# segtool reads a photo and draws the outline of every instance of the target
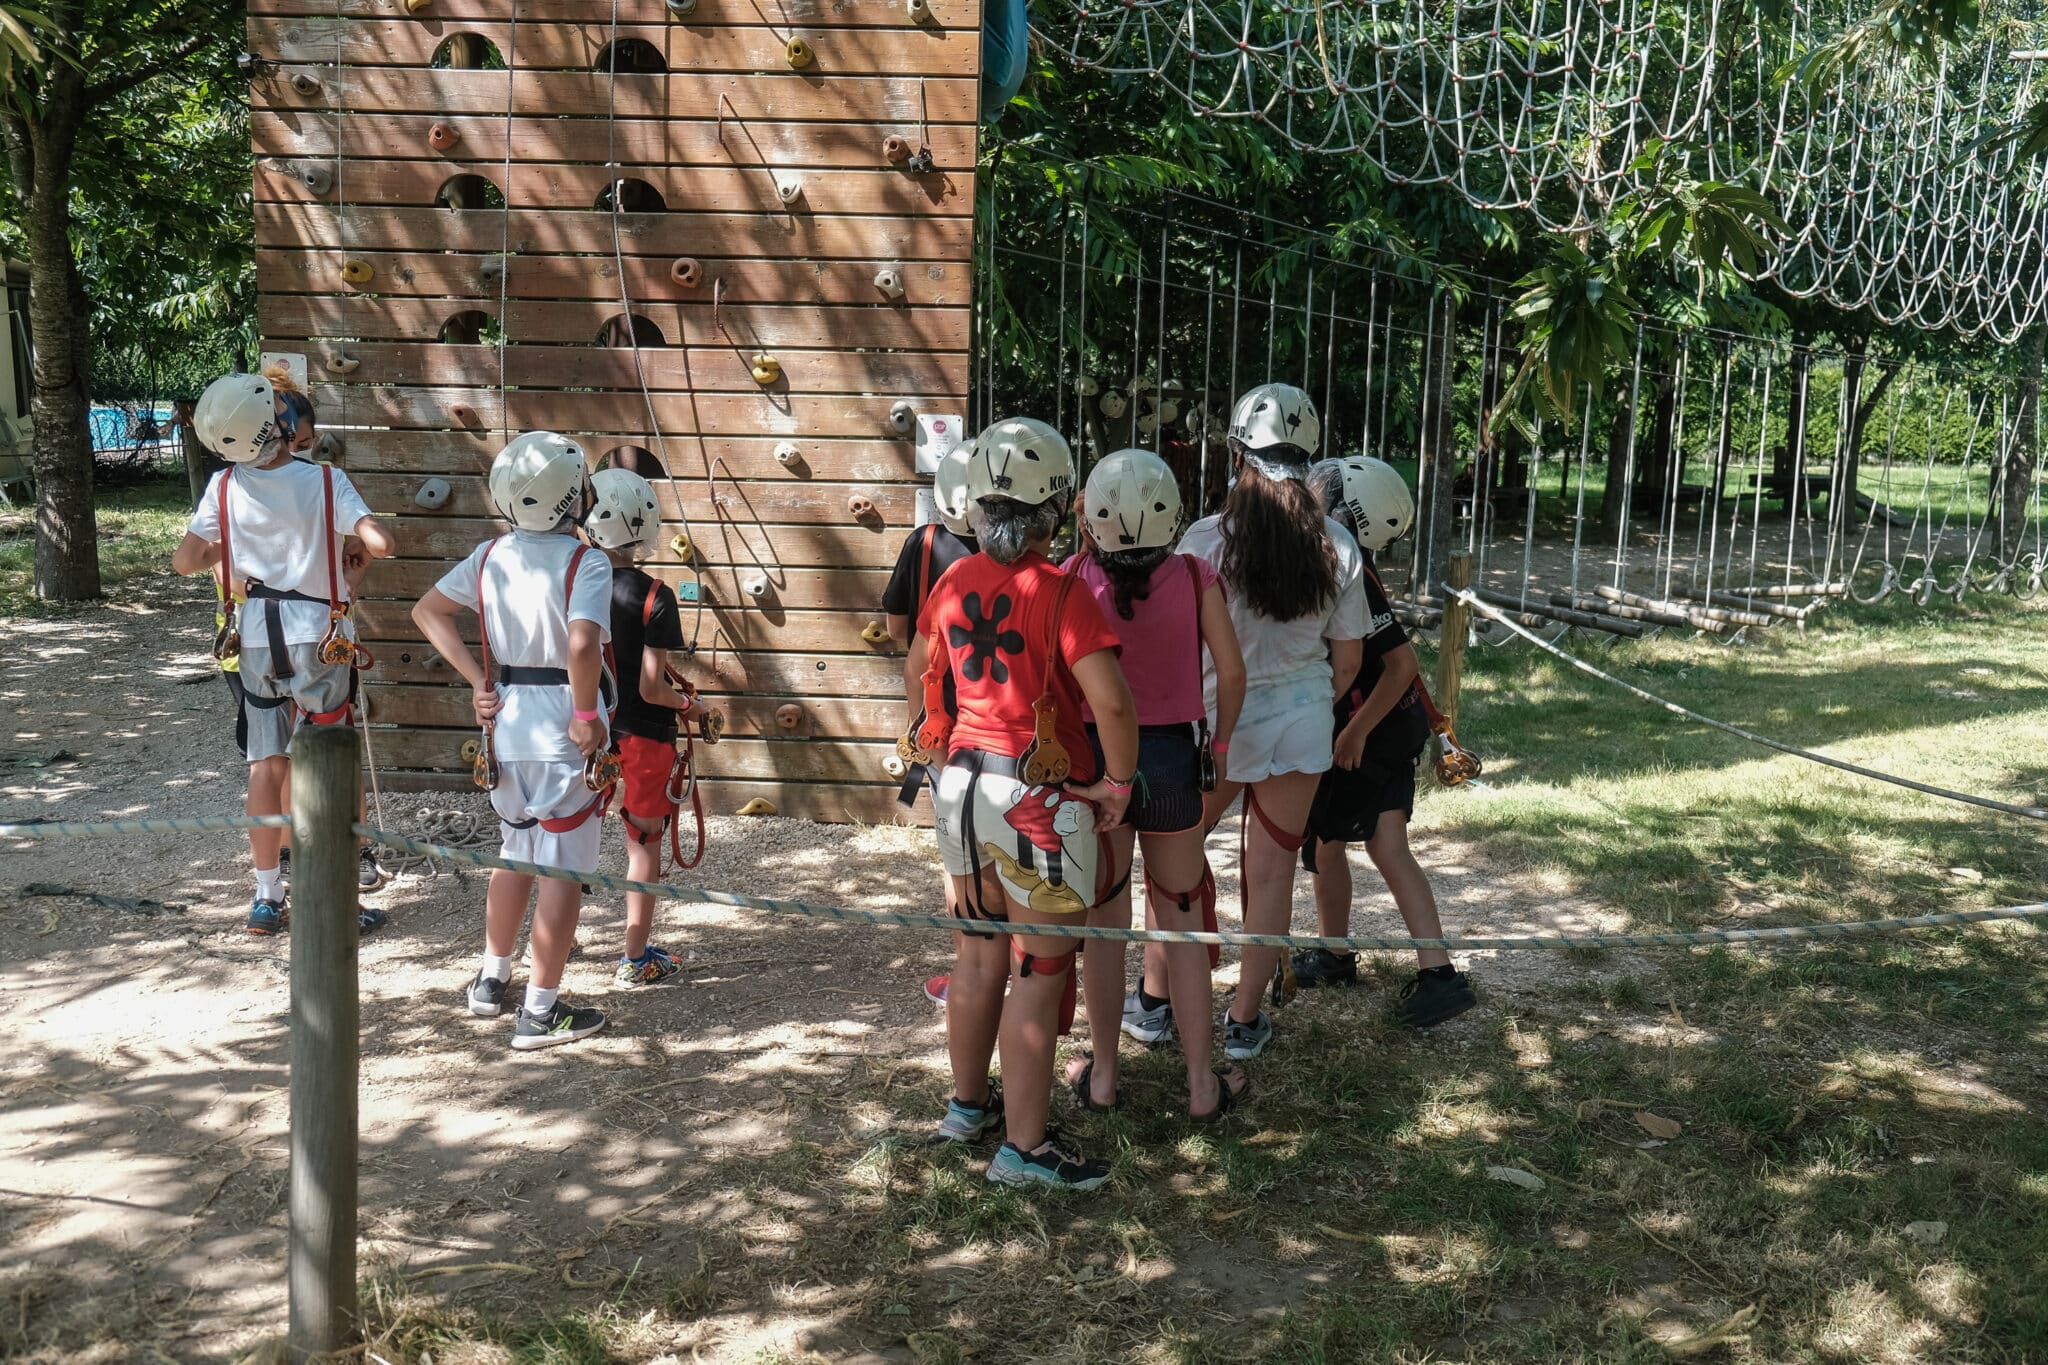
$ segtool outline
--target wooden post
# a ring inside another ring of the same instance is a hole
[[[295,882],[290,961],[289,1357],[294,1363],[347,1349],[358,1338],[356,1277],[359,1041],[357,839],[352,831],[360,801],[361,741],[354,729],[305,725],[292,742],[292,817]]]
[[[1469,633],[1471,610],[1469,603],[1445,591],[1438,662],[1438,674],[1434,697],[1437,707],[1454,730],[1457,721],[1463,661]],[[1469,589],[1472,579],[1472,556],[1460,550],[1449,555],[1446,574],[1449,589]]]

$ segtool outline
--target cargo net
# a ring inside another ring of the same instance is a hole
[[[1527,213],[1549,231],[1588,224],[1655,175],[1751,183],[1769,191],[1790,229],[1765,270],[1786,290],[1899,323],[2009,340],[2042,316],[2048,285],[2040,252],[2010,249],[2042,233],[2048,161],[2020,161],[2012,145],[1983,145],[2033,102],[2033,62],[2012,57],[2041,25],[2006,8],[1973,39],[1923,63],[1879,55],[1827,81],[1783,80],[1779,74],[1863,15],[1848,4],[1791,5],[1776,23],[1734,0],[1579,0],[1468,4],[1415,0],[1237,0],[1050,0],[1034,30],[1044,44],[1079,67],[1168,82],[1201,117],[1253,123],[1303,152],[1366,156],[1394,185],[1447,186],[1481,209]]]

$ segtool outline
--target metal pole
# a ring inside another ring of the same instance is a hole
[[[357,842],[352,830],[361,802],[362,740],[352,728],[306,725],[292,743],[292,832],[296,904],[290,944],[290,1151],[288,1213],[289,1358],[295,1363],[345,1350],[356,1342],[358,1310],[356,1280],[359,1043]]]

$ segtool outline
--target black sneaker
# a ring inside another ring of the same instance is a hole
[[[1048,1130],[1046,1144],[1037,1152],[1023,1153],[1013,1144],[1005,1142],[991,1162],[986,1177],[988,1182],[1019,1186],[1041,1185],[1073,1191],[1093,1191],[1108,1181],[1112,1169],[1107,1163],[1086,1161],[1068,1148],[1057,1133]]]
[[[1474,1007],[1477,1002],[1476,992],[1468,976],[1460,971],[1446,976],[1425,969],[1403,987],[1392,1013],[1394,1021],[1406,1027],[1418,1029],[1433,1027],[1458,1016]]]
[[[602,1030],[608,1022],[605,1014],[595,1009],[572,1007],[558,999],[545,1015],[536,1016],[522,1007],[519,1012],[511,1045],[514,1050],[535,1050],[576,1041]]]
[[[370,846],[364,845],[359,850],[359,867],[358,884],[359,892],[366,893],[373,892],[381,888],[390,879],[384,869],[377,863],[375,855]]]
[[[371,907],[359,905],[359,936],[367,935],[383,927],[389,919],[385,911]]]
[[[510,982],[488,978],[480,970],[478,975],[471,983],[466,994],[466,1002],[470,1013],[475,1016],[488,1018],[500,1016]]]
[[[1341,954],[1324,948],[1312,948],[1295,953],[1291,958],[1298,986],[1302,988],[1355,985],[1357,980],[1357,959],[1355,954]]]

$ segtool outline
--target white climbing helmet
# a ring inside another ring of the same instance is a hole
[[[582,524],[591,541],[602,549],[622,549],[644,543],[656,535],[660,522],[660,511],[652,486],[640,474],[621,468],[605,468],[591,476],[591,505]]]
[[[938,515],[945,528],[957,536],[972,537],[973,532],[967,520],[968,494],[970,471],[976,448],[976,439],[970,438],[955,447],[941,458],[934,477],[934,499]]]
[[[249,463],[261,458],[281,433],[276,411],[276,393],[270,380],[257,374],[230,374],[214,380],[204,391],[194,409],[194,427],[201,444],[228,463]]]
[[[1341,476],[1341,500],[1351,515],[1358,544],[1368,552],[1378,554],[1406,534],[1413,524],[1415,509],[1413,497],[1400,473],[1385,461],[1369,456],[1350,456],[1336,462]]]
[[[1320,442],[1320,420],[1312,400],[1303,390],[1288,384],[1268,383],[1252,388],[1239,398],[1233,411],[1227,436],[1254,454],[1282,446],[1292,447],[1306,455],[1313,454]]]
[[[585,456],[581,445],[553,432],[535,431],[516,436],[494,459],[488,479],[491,496],[499,511],[519,529],[548,533],[575,510],[585,482]]]
[[[1083,516],[1098,549],[1108,553],[1164,547],[1174,543],[1182,503],[1178,483],[1170,467],[1157,454],[1141,449],[1122,449],[1096,463],[1087,480],[1083,496]]]
[[[1009,418],[992,424],[977,437],[968,470],[967,489],[970,498],[1004,497],[1029,506],[1040,504],[1073,492],[1075,467],[1070,447],[1063,437],[1048,424],[1033,418]]]

